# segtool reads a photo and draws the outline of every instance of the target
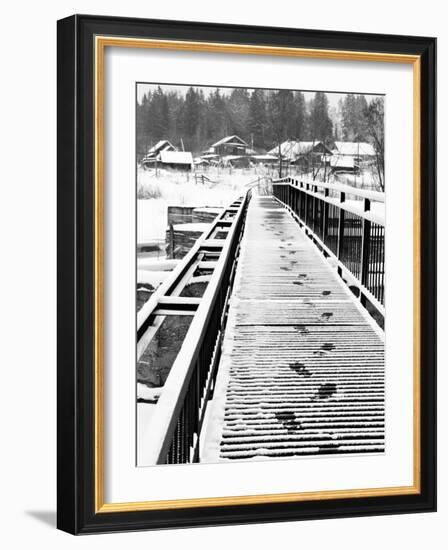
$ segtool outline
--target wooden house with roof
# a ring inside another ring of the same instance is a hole
[[[244,156],[249,154],[250,149],[249,144],[237,135],[230,135],[232,136],[227,136],[212,144],[207,153],[217,155],[221,157],[230,156]]]
[[[160,154],[163,152],[174,152],[178,150],[167,140],[160,140],[154,145],[150,148],[145,156],[141,162],[144,167],[151,167],[155,165],[160,159]]]
[[[335,145],[333,150],[333,154],[342,157],[353,157],[356,163],[365,160],[365,161],[373,159],[376,155],[374,147],[370,143],[366,142],[349,142],[335,141]]]

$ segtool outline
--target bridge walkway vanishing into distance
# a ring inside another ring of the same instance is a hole
[[[178,267],[173,275],[142,309],[138,324],[139,358],[164,317],[174,313],[192,316],[191,325],[163,389],[148,431],[148,452],[143,463],[215,462],[248,459],[284,458],[297,456],[376,452],[384,451],[384,332],[368,312],[366,306],[374,307],[380,319],[384,314],[384,221],[371,207],[371,200],[384,200],[380,193],[357,191],[358,204],[348,200],[347,188],[323,184],[309,185],[286,178],[275,185],[272,196],[247,195],[230,206]],[[202,299],[182,298],[181,291],[189,276],[213,265],[214,273]],[[225,240],[218,243],[217,231],[228,231]]]
[[[327,261],[286,210],[272,197],[254,197],[249,204],[236,278],[230,303],[227,325],[201,460],[207,462],[262,457],[289,457],[297,455],[381,451],[384,445],[384,345],[379,330],[375,330],[371,318]]]

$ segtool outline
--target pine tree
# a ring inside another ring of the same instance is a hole
[[[307,128],[307,117],[306,102],[304,94],[301,92],[297,92],[294,94],[295,112],[295,118],[294,122],[295,128],[295,137],[300,141],[304,140],[306,136]]]
[[[176,92],[170,92],[167,97],[169,112],[169,120],[168,137],[169,141],[176,145],[176,146],[180,146],[179,140],[180,138],[182,126],[181,117],[183,104],[184,102],[182,97]]]
[[[365,113],[367,102],[364,95],[347,94],[344,100],[340,104],[342,123],[342,138],[347,141],[357,142],[366,141],[368,134]]]
[[[316,92],[314,98],[311,103],[310,114],[310,123],[309,123],[311,139],[313,140],[319,140],[325,142],[332,140],[333,136],[333,124],[329,114],[328,99],[326,93],[322,92]]]
[[[211,137],[212,141],[216,141],[221,138],[230,133],[229,131],[230,123],[225,100],[221,94],[219,88],[210,96],[209,102],[210,114],[210,123]]]
[[[169,126],[169,112],[167,99],[161,87],[159,85],[152,95],[149,101],[147,122],[149,135],[152,141],[156,142],[162,139],[165,139],[167,135]]]
[[[342,136],[345,141],[353,141],[354,139],[355,100],[354,94],[347,94],[344,99],[340,104],[341,109],[342,127]]]
[[[200,101],[198,92],[192,87],[190,87],[187,92],[182,111],[182,130],[184,135],[182,137],[184,145],[187,150],[196,150],[199,146],[197,140],[197,131],[200,119]]]
[[[248,126],[249,104],[250,103],[248,91],[244,88],[234,88],[232,91],[227,101],[228,112],[231,123],[230,133],[238,135],[244,139],[248,139]]]
[[[148,94],[144,94],[140,103],[137,103],[136,110],[136,137],[137,159],[139,160],[145,156],[150,145],[151,141],[151,136],[149,126],[149,107],[151,98],[151,94],[149,91]]]
[[[367,131],[371,141],[373,142],[376,157],[375,162],[379,183],[380,189],[384,191],[384,172],[385,168],[384,159],[385,133],[384,135],[384,97],[379,97],[372,100],[366,107],[364,113]]]
[[[280,90],[270,93],[268,103],[268,118],[272,133],[272,138],[276,144],[283,141],[286,139],[292,139],[295,135],[296,126],[295,125],[295,109],[293,92],[289,90]]]
[[[256,88],[251,94],[249,103],[248,122],[247,121],[248,127],[250,143],[253,143],[254,148],[265,148],[266,146],[265,140],[267,123],[266,102],[264,91]]]

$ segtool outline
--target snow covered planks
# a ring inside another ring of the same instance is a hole
[[[287,212],[274,198],[254,196],[249,206],[223,347],[223,351],[201,456],[201,462],[275,458],[342,453],[384,452],[384,336],[343,283],[334,270]]]

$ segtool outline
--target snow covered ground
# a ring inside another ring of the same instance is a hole
[[[159,170],[157,175],[152,171],[139,169],[137,179],[138,185],[137,200],[137,236],[138,244],[161,244],[161,255],[154,256],[153,252],[139,254],[137,258],[138,273],[137,278],[141,285],[148,284],[156,289],[166,278],[177,263],[177,260],[168,260],[164,255],[164,246],[167,223],[168,206],[221,207],[229,205],[234,199],[242,195],[250,185],[255,185],[262,174],[254,170],[244,170],[222,171],[213,173],[209,171],[205,174],[209,179],[195,181],[194,174]],[[137,386],[137,396],[141,401],[137,403],[138,443],[138,465],[145,465],[143,458],[148,454],[145,445],[148,440],[145,436],[151,428],[151,421],[159,396],[163,390],[163,386],[154,388],[140,382]],[[204,433],[221,433],[216,426],[217,419],[211,416],[212,407],[208,407],[204,427]],[[175,224],[175,229],[206,230],[210,224],[197,223]],[[335,183],[355,184],[359,188],[372,188],[372,182],[347,181],[338,179]],[[363,211],[363,201],[357,201],[347,197],[346,204],[356,211]],[[384,216],[384,204],[372,203],[371,210],[373,216]],[[215,399],[220,396],[220,386],[215,389]],[[228,351],[224,347],[222,369]],[[200,448],[206,458],[205,448]]]
[[[139,167],[137,174],[137,243],[149,243],[164,239],[167,226],[167,206],[186,206],[203,207],[226,206],[242,193],[249,186],[268,173],[262,166],[250,169],[211,169],[203,174],[208,180],[197,182],[193,173],[181,172],[166,170],[146,170]],[[346,174],[332,177],[331,181],[335,183],[342,183],[363,189],[380,190],[377,185],[377,179],[374,174],[369,171],[363,171],[358,176]],[[305,180],[312,180],[306,175],[297,176],[292,173],[293,177]]]
[[[137,176],[137,244],[153,244],[161,248],[155,252],[143,252],[138,254],[137,258],[139,283],[149,283],[156,289],[175,265],[166,259],[164,248],[167,225],[167,218],[168,206],[219,207],[226,206],[243,193],[246,187],[258,179],[258,174],[251,170],[215,171],[206,172],[209,180],[204,183],[197,182],[193,174],[159,169],[157,174],[152,170],[146,170],[139,168]],[[199,228],[204,231],[208,228],[208,224],[188,224],[189,229]],[[184,225],[177,228],[188,226]]]
[[[196,207],[215,206],[226,206],[241,194],[248,185],[257,181],[259,174],[253,170],[232,170],[209,171],[206,175],[211,181],[207,181],[203,184],[195,181],[194,174],[163,170],[159,170],[157,176],[154,170],[146,170],[139,168],[137,174],[137,243],[148,243],[160,239],[164,239],[167,226],[167,206],[192,206]]]
[[[352,174],[343,174],[334,176],[332,180],[335,183],[340,183],[352,186],[361,189],[376,191],[382,192],[382,190],[379,184],[378,177],[374,171],[368,170],[362,170],[358,175]]]

